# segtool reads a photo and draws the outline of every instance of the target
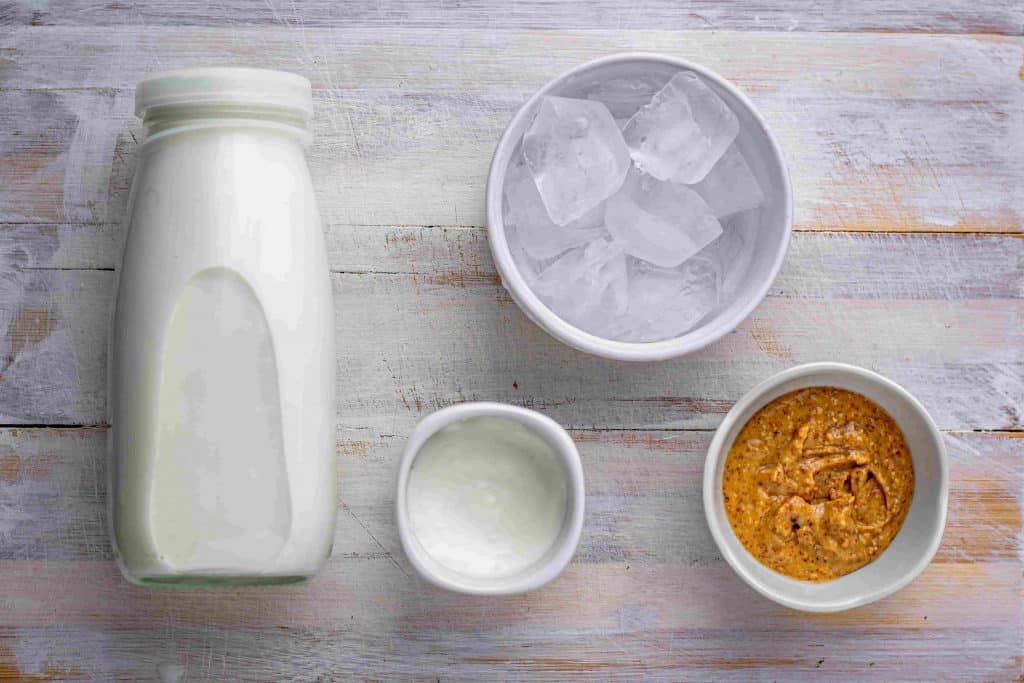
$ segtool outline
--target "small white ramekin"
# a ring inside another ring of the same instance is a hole
[[[835,612],[868,604],[896,592],[917,577],[931,561],[939,546],[945,525],[948,497],[948,460],[942,436],[923,406],[907,391],[892,381],[870,370],[840,363],[822,362],[794,367],[770,377],[742,397],[724,418],[710,445],[704,468],[703,499],[707,522],[721,553],[739,577],[764,596],[790,608],[812,612]],[[727,519],[722,492],[722,481],[726,457],[737,435],[755,413],[777,397],[792,391],[813,386],[831,386],[859,393],[874,401],[891,415],[901,429],[909,447],[914,468],[915,484],[911,505],[903,525],[889,546],[872,562],[849,574],[827,582],[811,582],[792,579],[765,567],[741,545]]]
[[[535,411],[502,403],[476,402],[454,405],[435,412],[420,421],[409,438],[402,457],[397,484],[396,511],[397,524],[403,548],[410,562],[425,580],[439,587],[461,593],[481,595],[510,595],[537,589],[557,577],[569,563],[578,545],[583,524],[585,495],[583,471],[577,448],[566,430],[550,418]],[[561,464],[566,480],[566,510],[561,531],[549,550],[538,562],[513,575],[493,578],[467,577],[437,562],[425,551],[414,533],[407,504],[407,492],[409,475],[415,459],[424,443],[439,430],[453,423],[475,417],[496,417],[515,421],[532,430],[549,445]]]
[[[491,161],[486,194],[488,228],[491,251],[504,286],[525,314],[556,339],[580,350],[606,358],[631,361],[655,361],[681,356],[703,348],[735,329],[763,299],[781,267],[789,244],[792,225],[792,193],[789,175],[781,148],[761,115],[745,95],[734,85],[709,69],[687,60],[660,54],[624,53],[595,60],[571,69],[546,84],[517,111],[504,131]],[[671,74],[680,70],[694,71],[725,101],[740,120],[741,128],[736,141],[762,186],[766,199],[761,211],[754,256],[745,280],[717,314],[686,334],[669,340],[647,343],[614,341],[596,336],[579,329],[557,316],[532,291],[514,263],[505,236],[502,212],[502,191],[509,161],[520,139],[533,118],[541,98],[546,95],[576,96],[604,80],[625,78],[657,72]]]

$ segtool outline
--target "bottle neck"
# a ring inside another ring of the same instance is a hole
[[[300,112],[294,109],[282,107],[228,104],[168,105],[150,108],[142,121],[147,130],[147,140],[161,138],[175,133],[201,129],[223,127],[236,127],[263,128],[293,135],[305,146],[312,142],[308,119]]]

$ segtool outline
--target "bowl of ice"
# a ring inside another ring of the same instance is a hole
[[[782,151],[759,112],[735,86],[702,66],[678,58],[652,54],[621,54],[588,62],[555,78],[529,99],[513,117],[500,140],[491,163],[487,191],[488,230],[491,249],[504,286],[527,315],[556,339],[588,353],[620,360],[660,360],[694,352],[733,330],[762,300],[779,271],[789,244],[792,218],[791,186]]]

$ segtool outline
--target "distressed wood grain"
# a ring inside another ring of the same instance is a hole
[[[555,342],[525,317],[500,285],[488,257],[482,229],[377,229],[331,226],[330,233],[338,346],[338,415],[343,424],[395,434],[435,408],[466,400],[501,400],[542,409],[562,423],[577,428],[714,428],[732,403],[762,378],[798,362],[833,359],[872,367],[905,385],[922,400],[942,427],[950,429],[1019,429],[1024,392],[1021,276],[1024,240],[1015,237],[842,235],[834,251],[824,247],[832,237],[810,234],[795,235],[793,252],[765,302],[734,332],[698,354],[661,364],[629,365],[590,357]],[[0,391],[0,420],[12,423],[100,424],[104,422],[106,343],[115,273],[91,270],[43,270],[14,266],[0,294],[0,312],[8,312],[7,355]],[[59,253],[45,229],[36,243],[24,241],[6,257],[14,261],[35,243],[38,254]],[[909,296],[907,278],[933,282]]]
[[[707,564],[721,560],[705,524],[701,498],[703,463],[712,432],[622,430],[573,431],[585,466],[587,511],[584,533],[575,559],[577,563],[619,562]],[[0,560],[36,561],[111,560],[105,517],[106,428],[13,428],[0,431]],[[1022,556],[1021,535],[1024,488],[1024,444],[1011,433],[948,432],[945,439],[951,456],[951,508],[944,541],[935,560],[940,563],[1020,563]],[[399,538],[393,523],[394,481],[407,433],[382,435],[367,429],[341,428],[338,433],[337,448],[340,508],[333,555],[341,564],[393,557],[410,575],[414,573],[402,555]]]
[[[331,563],[317,579],[297,588],[260,587],[171,593],[126,585],[114,562],[0,562],[5,578],[5,589],[17,596],[4,618],[10,628],[53,627],[52,613],[61,614],[63,626],[151,628],[160,616],[174,616],[180,623],[224,627],[272,628],[283,623],[299,628],[342,629],[358,613],[361,627],[372,632],[415,633],[438,623],[453,631],[585,630],[615,625],[622,607],[638,603],[646,606],[649,630],[801,628],[806,636],[815,623],[852,628],[888,627],[897,632],[908,626],[903,619],[914,613],[930,617],[911,626],[923,630],[1004,628],[1009,631],[1020,627],[1021,609],[1016,595],[1019,572],[1013,563],[935,563],[903,590],[876,604],[826,616],[811,617],[758,597],[723,563],[712,564],[603,562],[572,564],[560,579],[533,593],[503,598],[453,595],[429,586],[386,558],[343,564]],[[971,582],[973,590],[965,591],[960,582]],[[974,595],[990,597],[982,606]]]
[[[484,600],[454,595],[424,586],[408,566],[392,523],[394,474],[405,436],[340,429],[337,442],[340,506],[334,554],[323,576],[304,586],[269,590],[240,589],[183,593],[137,589],[125,583],[110,560],[104,517],[105,429],[0,429],[0,603],[3,607],[0,631],[0,670],[14,680],[150,679],[160,665],[184,666],[190,682],[231,678],[312,680],[327,671],[337,676],[537,679],[749,679],[816,674],[859,679],[905,678],[910,666],[921,678],[939,679],[950,671],[969,678],[1007,678],[1021,666],[1018,644],[1024,613],[1020,599],[1022,456],[1020,433],[950,433],[952,503],[944,540],[934,564],[911,586],[878,604],[838,615],[800,615],[753,595],[723,564],[706,530],[700,504],[701,468],[709,432],[586,431],[573,433],[586,467],[588,507],[580,551],[565,574],[541,592],[515,598]]]
[[[353,627],[340,629],[286,627],[273,630],[174,624],[161,631],[126,628],[111,629],[67,626],[0,630],[0,652],[10,652],[8,668],[0,671],[16,681],[88,680],[94,671],[103,671],[105,680],[154,680],[157,667],[177,665],[186,669],[188,683],[231,680],[290,681],[346,680],[463,681],[478,683],[481,679],[509,681],[658,681],[856,680],[860,681],[925,680],[956,680],[955,672],[970,680],[1013,680],[1019,672],[1018,662],[1006,652],[1011,639],[997,628],[943,630],[914,628],[927,614],[921,609],[907,617],[907,629],[848,628],[817,624],[814,632],[759,629],[712,630],[705,629],[641,631],[647,615],[635,606],[623,609],[614,626],[588,631],[553,631],[543,639],[518,631],[454,632],[438,621],[429,639],[405,632],[383,636]]]
[[[366,225],[482,225],[485,172],[495,143],[509,117],[534,89],[561,71],[587,59],[622,50],[662,51],[694,59],[716,69],[748,91],[781,140],[793,174],[797,229],[1020,232],[1024,213],[1024,118],[1024,39],[992,37],[837,34],[824,41],[812,34],[792,36],[767,33],[587,32],[326,29],[248,28],[29,28],[15,28],[0,38],[0,93],[0,222],[115,223],[121,219],[140,129],[132,117],[132,89],[138,79],[158,70],[196,64],[226,63],[289,69],[311,77],[316,89],[316,136],[309,158],[324,214],[331,222]]]
[[[647,0],[626,3],[607,0],[583,3],[531,0],[508,3],[496,0],[453,3],[436,0],[407,0],[383,3],[372,0],[359,0],[340,3],[323,0],[299,3],[270,0],[261,4],[232,0],[213,3],[162,2],[104,3],[87,0],[64,2],[45,1],[5,4],[0,12],[0,25],[81,25],[88,26],[149,25],[248,26],[277,25],[287,27],[403,27],[484,29],[509,28],[612,29],[620,30],[653,28],[672,29],[783,31],[864,31],[949,33],[991,33],[1019,35],[1024,31],[1024,10],[1012,0],[990,0],[986,2],[921,0],[911,3],[895,3],[876,0],[854,3],[831,0],[809,4],[793,1],[742,0],[737,2]]]
[[[0,425],[0,452],[0,680],[148,680],[183,666],[188,681],[369,679],[402,680],[1013,680],[1022,676],[1024,509],[1024,238],[1024,6],[1017,2],[762,2],[441,2],[437,0],[180,3],[34,0],[0,3]],[[134,83],[154,71],[198,64],[234,64],[295,70],[313,80],[317,120],[310,162],[324,213],[337,316],[339,514],[333,558],[322,576],[305,586],[182,593],[135,589],[118,576],[106,535],[105,379],[107,330],[127,194],[142,130],[131,114]],[[493,147],[511,113],[543,82],[583,60],[623,50],[663,51],[704,63],[740,85],[761,109],[784,147],[793,177],[797,231],[784,269],[763,304],[733,334],[691,358],[649,366],[616,364],[584,356],[555,343],[522,315],[499,285],[485,242],[482,186]],[[702,463],[712,430],[739,395],[776,370],[810,360],[843,360],[878,369],[916,393],[943,428],[951,459],[950,519],[936,560],[916,582],[886,601],[838,615],[805,615],[783,609],[751,592],[723,563],[707,531],[700,502]],[[568,571],[539,593],[494,600],[452,595],[421,584],[402,554],[392,518],[394,472],[405,438],[418,419],[437,407],[476,398],[537,407],[572,429],[584,460],[588,508],[580,548]]]
[[[850,233],[817,231],[797,233],[792,240],[787,258],[795,263],[782,271],[770,291],[778,297],[897,299],[1009,299],[1024,297],[1024,240],[999,235],[924,233]],[[373,226],[330,223],[324,226],[329,265],[335,273],[414,274],[484,279],[496,277],[484,228],[441,227]],[[25,270],[113,270],[119,263],[123,227],[116,224],[0,224],[0,261]]]

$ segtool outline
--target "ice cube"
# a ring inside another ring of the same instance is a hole
[[[618,190],[630,166],[630,157],[621,133],[607,108],[601,102],[545,96],[540,102],[537,114],[524,136],[522,143],[523,154],[551,220],[558,225],[565,225],[580,218]]]
[[[725,216],[757,207],[763,202],[764,197],[756,178],[737,147],[732,144],[720,159],[701,181],[691,186],[709,205],[717,217],[721,218]]]
[[[605,336],[607,328],[613,320],[625,312],[627,304],[627,283],[626,260],[620,246],[612,240],[603,238],[568,251],[544,269],[533,285],[534,292],[560,317],[579,328],[600,336]]]
[[[622,132],[633,159],[642,170],[658,179],[693,184],[704,178],[735,138],[739,129],[738,120],[722,99],[693,72],[683,71],[675,75],[653,98],[650,103],[634,114]]]
[[[757,211],[750,210],[734,214],[722,221],[723,234],[697,256],[706,256],[715,262],[721,276],[721,291],[724,296],[728,296],[737,290],[747,277],[753,259],[756,242],[756,233],[759,217]]]
[[[622,244],[626,253],[661,267],[671,268],[678,265],[701,250],[721,234],[721,226],[710,208],[700,196],[687,186],[661,181],[633,169],[629,173],[620,191],[605,203],[605,225],[609,233]]]
[[[534,258],[527,253],[523,247],[516,226],[506,223],[505,228],[505,238],[513,261],[517,269],[528,285],[532,286],[546,265],[543,260]]]
[[[719,272],[711,259],[696,255],[677,268],[660,268],[638,259],[628,259],[628,302],[625,314],[619,317],[609,329],[611,337],[621,341],[650,342],[674,338],[689,331],[717,308],[719,301]]]
[[[600,205],[592,209],[579,219],[564,226],[557,225],[550,219],[529,169],[521,153],[514,153],[507,170],[503,190],[503,214],[506,230],[513,228],[523,249],[534,259],[546,259],[556,256],[570,248],[593,240],[605,234],[603,226],[603,207]]]
[[[630,78],[610,79],[599,83],[587,91],[587,98],[604,103],[616,119],[623,118],[627,119],[637,112],[641,107],[649,103],[655,94],[670,80],[668,75],[644,74],[646,75]]]

